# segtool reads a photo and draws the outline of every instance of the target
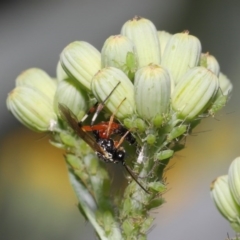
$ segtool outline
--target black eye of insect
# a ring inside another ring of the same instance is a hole
[[[150,192],[143,187],[134,174],[130,168],[126,165],[125,160],[125,151],[121,145],[125,139],[131,144],[135,143],[135,139],[130,131],[125,128],[120,124],[113,121],[114,119],[114,113],[111,117],[109,122],[103,122],[93,125],[98,115],[103,108],[106,102],[110,96],[120,83],[120,81],[113,89],[110,93],[102,103],[96,103],[87,113],[79,123],[74,114],[66,106],[59,104],[59,108],[62,115],[71,127],[77,134],[81,138],[94,150],[99,158],[100,159],[106,162],[117,163],[121,162],[127,171],[130,175],[135,181],[145,192],[150,194]],[[83,125],[83,123],[91,113],[95,112],[92,118],[90,126]],[[114,134],[117,134],[121,136],[120,141],[114,141],[110,136]],[[118,109],[125,99],[124,98],[116,110]],[[87,132],[92,132],[92,135]]]

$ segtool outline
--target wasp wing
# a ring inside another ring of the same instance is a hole
[[[67,122],[70,126],[80,138],[84,140],[93,150],[98,152],[104,155],[104,151],[99,145],[96,141],[90,134],[83,130],[84,129],[80,126],[79,126],[77,118],[71,110],[67,107],[61,104],[59,104],[59,109],[62,116]]]

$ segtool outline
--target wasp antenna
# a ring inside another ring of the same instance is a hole
[[[116,85],[111,91],[107,97],[106,97],[102,103],[104,105],[109,98],[118,86],[121,82],[119,81]]]
[[[129,174],[136,183],[148,194],[151,194],[147,189],[143,187],[141,183],[139,182],[134,174],[131,169],[127,166],[125,162],[123,162],[123,165]]]
[[[100,103],[98,105],[94,115],[91,122],[91,126],[93,125],[99,113],[103,108],[106,102],[112,94],[114,91],[118,86],[121,82],[119,81],[116,85],[111,91],[107,97]]]
[[[96,102],[93,107],[91,107],[88,111],[83,117],[79,123],[79,125],[83,125],[82,124],[89,116],[89,115],[93,113],[97,107],[99,103],[97,102]]]
[[[114,117],[117,112],[122,104],[126,99],[126,97],[125,97],[118,106],[115,111],[111,116],[109,121],[109,125],[107,131],[107,136],[109,136],[109,134],[112,124],[114,120]],[[119,81],[118,85],[120,83]]]

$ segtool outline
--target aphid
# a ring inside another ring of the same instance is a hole
[[[83,118],[79,123],[76,116],[72,113],[70,109],[63,105],[59,104],[60,111],[67,122],[80,138],[82,138],[95,152],[99,159],[103,160],[104,162],[115,163],[122,163],[122,164],[130,175],[141,188],[147,193],[149,193],[141,184],[137,179],[130,168],[126,165],[125,160],[125,150],[121,145],[125,139],[129,141],[129,143],[134,143],[135,139],[129,131],[119,124],[114,122],[114,114],[111,116],[110,121],[101,123],[94,125],[94,123],[98,115],[103,108],[105,103],[114,90],[115,90],[119,83],[118,83],[111,92],[108,96],[102,103],[94,105]],[[95,111],[95,113],[92,119],[90,126],[83,126],[83,120],[84,122],[89,115]],[[117,134],[121,136],[121,139],[118,141],[114,141],[110,136],[113,134]],[[93,136],[88,132],[92,131]]]

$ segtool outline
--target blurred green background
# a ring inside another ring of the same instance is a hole
[[[210,198],[209,191],[209,186],[212,180],[218,176],[227,173],[230,162],[239,155],[240,145],[239,110],[240,44],[240,1],[234,1],[214,0],[210,1],[168,0],[149,1],[145,0],[77,0],[59,1],[55,0],[31,1],[23,0],[3,2],[0,9],[0,111],[1,115],[0,126],[0,239],[9,240],[40,240],[44,239],[51,240],[93,240],[95,236],[90,225],[84,221],[77,209],[77,201],[69,183],[65,164],[63,158],[63,152],[49,145],[47,135],[34,133],[20,125],[6,109],[5,102],[8,93],[13,88],[16,77],[24,70],[31,67],[41,68],[54,77],[60,52],[69,43],[76,40],[88,41],[100,50],[105,39],[111,35],[118,34],[123,23],[135,15],[139,15],[152,20],[158,29],[174,33],[188,30],[200,39],[204,52],[208,51],[218,59],[222,70],[234,84],[234,89],[232,97],[226,108],[217,115],[215,119],[207,119],[196,129],[194,134],[187,138],[186,149],[178,153],[171,162],[172,169],[167,172],[167,181],[169,185],[169,190],[164,196],[168,203],[151,213],[156,217],[155,224],[149,234],[149,240],[166,239],[170,240],[203,239],[219,240],[227,238],[227,233],[234,236],[227,221],[220,216]]]

